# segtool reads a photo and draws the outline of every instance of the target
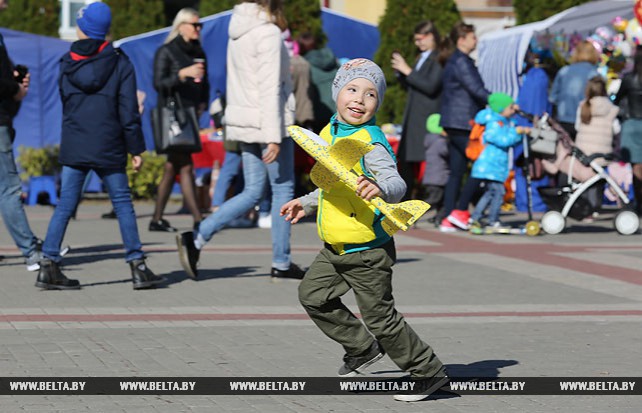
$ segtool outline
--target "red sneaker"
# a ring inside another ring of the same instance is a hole
[[[458,228],[453,225],[447,218],[444,218],[441,222],[439,228],[440,232],[457,232]]]
[[[468,230],[469,228],[470,212],[463,210],[453,210],[450,214],[446,219],[451,223],[457,227],[463,230]]]

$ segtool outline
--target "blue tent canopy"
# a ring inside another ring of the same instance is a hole
[[[323,8],[321,17],[323,29],[328,38],[327,46],[332,50],[337,58],[354,58],[361,57],[373,60],[375,53],[379,46],[380,40],[380,35],[377,27],[369,23],[354,19],[325,8]]]
[[[14,64],[21,64],[28,67],[31,75],[31,79],[29,91],[22,104],[19,114],[14,120],[14,126],[17,131],[15,147],[22,145],[34,147],[40,147],[59,143],[62,117],[61,103],[59,98],[58,85],[59,60],[69,49],[70,43],[59,39],[15,31],[2,28],[0,32],[3,36],[10,57]]]
[[[13,62],[29,67],[31,75],[30,90],[14,123],[17,130],[16,145],[40,147],[59,143],[62,115],[58,86],[59,60],[70,49],[70,43],[59,39],[42,36],[5,29],[0,29]],[[361,57],[372,58],[379,44],[379,33],[376,26],[338,14],[323,8],[321,17],[324,30],[328,38],[328,45],[339,58],[345,57],[350,58]],[[169,31],[169,27],[125,39],[115,42],[129,57],[135,66],[138,88],[146,93],[145,110],[143,117],[143,130],[147,147],[154,148],[149,115],[150,109],[156,105],[156,93],[153,87],[153,61],[155,52],[162,44]],[[228,11],[203,18],[202,42],[208,59],[208,74],[211,87],[210,98],[214,100],[217,91],[225,92],[228,27],[232,11]],[[202,126],[207,126],[207,114],[202,119]]]

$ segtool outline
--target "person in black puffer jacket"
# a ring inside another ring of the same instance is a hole
[[[446,218],[453,209],[459,196],[462,178],[466,171],[468,162],[465,154],[465,150],[472,127],[471,122],[475,116],[485,105],[490,93],[485,87],[473,60],[468,55],[475,50],[477,43],[474,26],[460,22],[455,25],[450,34],[449,39],[454,47],[454,51],[449,51],[446,47],[439,60],[445,63],[443,74],[443,85],[441,101],[441,124],[449,138],[449,159],[450,175],[445,188],[444,199],[444,204],[437,221],[442,231],[455,231],[456,229]]]
[[[60,269],[61,256],[60,249],[69,221],[81,198],[83,184],[88,173],[93,170],[105,183],[117,217],[126,254],[126,260],[130,265],[134,289],[148,288],[163,282],[164,278],[156,276],[146,265],[139,236],[126,172],[127,154],[131,154],[133,167],[136,172],[142,165],[141,154],[145,149],[138,106],[134,68],[127,56],[104,40],[111,23],[111,10],[104,2],[94,2],[80,9],[77,16],[77,33],[80,40],[73,43],[70,52],[61,58],[59,86],[63,109],[62,132],[59,161],[63,166],[61,178],[62,183],[60,200],[50,221],[43,247],[43,257],[35,286],[46,289],[80,289],[79,281],[66,278]]]
[[[184,8],[179,11],[174,20],[171,32],[156,53],[154,63],[154,86],[158,94],[158,107],[164,106],[167,98],[171,95],[178,94],[184,107],[196,107],[197,117],[206,109],[209,98],[209,85],[206,67],[205,54],[199,42],[201,25],[197,11],[190,8]],[[180,183],[185,205],[192,215],[194,222],[194,228],[197,228],[202,218],[196,199],[193,171],[193,162],[190,153],[168,150],[164,173],[158,188],[155,211],[149,226],[149,231],[164,231],[173,232],[177,231],[162,216],[171,192],[176,174],[180,174]]]

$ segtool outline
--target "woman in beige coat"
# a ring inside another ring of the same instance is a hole
[[[246,0],[234,7],[229,27],[229,38],[227,60],[227,76],[226,139],[241,142],[243,172],[245,187],[241,193],[222,204],[220,208],[201,223],[197,231],[184,233],[177,237],[181,263],[189,276],[196,277],[200,249],[217,232],[234,219],[240,217],[260,202],[268,181],[272,191],[272,237],[273,253],[271,275],[275,278],[290,278],[301,279],[305,273],[290,260],[290,236],[291,226],[279,214],[279,208],[294,196],[294,142],[287,136],[286,127],[294,123],[294,104],[289,57],[280,33],[285,27],[281,0]]]
[[[613,138],[620,130],[620,125],[617,116],[619,112],[619,108],[611,102],[607,94],[605,80],[600,76],[595,76],[588,81],[586,88],[586,98],[580,104],[578,108],[575,126],[577,133],[575,146],[588,156],[598,153],[608,154],[613,152]],[[587,191],[587,198],[597,213],[601,206],[605,183],[602,179]],[[598,163],[603,166],[607,166],[608,162],[605,158],[598,158]]]

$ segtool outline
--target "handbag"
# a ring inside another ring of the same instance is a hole
[[[531,140],[530,143],[530,148],[532,152],[537,153],[543,155],[555,155],[556,151],[556,146],[558,138],[557,132],[551,129],[533,128],[530,133]]]
[[[160,105],[153,109],[151,114],[155,148],[157,153],[179,152],[184,153],[191,153],[200,152],[202,148],[200,137],[196,112],[194,107],[184,107],[181,99],[179,93],[172,93],[166,98],[164,104]]]

